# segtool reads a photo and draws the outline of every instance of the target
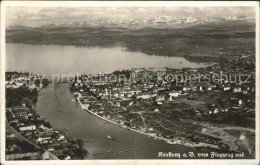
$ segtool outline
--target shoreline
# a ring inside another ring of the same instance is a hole
[[[199,142],[198,144],[185,143],[181,143],[181,141],[180,140],[176,141],[175,139],[173,143],[168,143],[169,139],[161,137],[151,134],[139,131],[132,128],[127,127],[119,124],[113,121],[99,115],[91,111],[84,107],[84,105],[80,102],[80,98],[82,97],[81,93],[77,92],[74,93],[78,94],[77,100],[79,103],[82,109],[95,116],[110,123],[114,124],[121,128],[125,128],[125,129],[133,131],[153,138],[158,140],[162,140],[169,144],[174,144],[181,145],[189,147],[206,147],[216,149],[221,149],[217,146],[212,144],[203,143]]]
[[[146,55],[150,56],[167,57],[174,57],[183,58],[188,61],[194,63],[201,64],[205,64],[205,66],[198,67],[194,67],[194,69],[199,68],[209,67],[214,65],[215,64],[219,63],[218,60],[209,60],[205,61],[198,59],[194,59],[197,58],[203,58],[207,57],[208,59],[213,58],[215,59],[217,57],[213,56],[201,56],[183,55],[173,55],[169,54],[165,55],[159,55],[161,54],[154,55],[143,52],[140,53],[144,53]],[[69,44],[62,44],[58,43],[57,45],[56,43],[50,44],[52,43],[46,44],[37,44],[33,43],[19,42],[8,42],[5,44],[10,44],[8,45],[15,44],[19,44],[35,46],[69,46],[79,48],[110,48],[117,47],[119,46],[92,46],[87,45]],[[137,52],[139,51],[129,50],[127,51],[130,52]],[[168,68],[171,69],[179,69],[177,68]],[[120,46],[119,47],[124,48],[124,46]]]

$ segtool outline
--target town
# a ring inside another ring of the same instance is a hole
[[[75,139],[70,137],[65,133],[68,131],[65,127],[64,130],[54,130],[51,124],[39,116],[33,108],[33,104],[37,101],[38,93],[40,91],[48,85],[48,80],[41,76],[30,73],[6,72],[6,152],[6,160],[57,160],[84,159],[87,155],[87,151],[83,147],[85,142],[81,139]]]
[[[96,116],[127,129],[138,132],[157,139],[164,140],[170,144],[179,144],[196,147],[208,147],[226,151],[243,152],[254,156],[255,120],[255,70],[254,51],[238,50],[239,55],[226,55],[220,64],[216,64],[203,68],[185,68],[181,69],[161,68],[133,68],[129,70],[117,71],[110,74],[77,75],[70,82],[70,88],[81,105],[83,109]]]
[[[255,132],[255,69],[254,51],[238,51],[241,55],[234,56],[226,55],[221,63],[215,63],[203,68],[185,68],[181,69],[161,68],[134,68],[106,74],[78,75],[69,80],[70,89],[83,109],[95,116],[129,130],[134,131],[165,142],[169,144],[178,144],[197,148],[205,147],[223,151],[243,153],[254,156],[255,150],[254,146]],[[68,129],[54,130],[52,124],[40,117],[34,107],[38,97],[38,93],[50,83],[42,76],[30,73],[12,72],[6,72],[6,160],[21,160],[28,159],[39,160],[60,159],[64,160],[88,158],[88,151],[84,147],[84,140],[68,136]]]

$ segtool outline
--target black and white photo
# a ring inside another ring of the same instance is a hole
[[[67,1],[39,2],[4,2],[1,7],[1,97],[1,163],[6,164],[13,164],[25,161],[29,163],[63,162],[76,164],[90,161],[107,160],[115,161],[120,160],[130,163],[137,161],[148,160],[155,164],[165,161],[170,164],[179,164],[196,162],[210,164],[214,161],[226,164],[230,161],[239,165],[246,160],[248,164],[259,164],[259,24],[259,2],[198,2],[137,1],[71,2]]]

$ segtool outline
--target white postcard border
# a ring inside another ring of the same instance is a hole
[[[260,62],[259,55],[259,3],[255,1],[249,1],[245,2],[239,1],[194,1],[196,2],[188,1],[122,1],[90,1],[86,2],[80,1],[17,1],[5,1],[1,3],[1,75],[1,86],[0,90],[1,94],[1,133],[0,131],[1,139],[1,150],[0,155],[2,164],[26,164],[30,165],[41,164],[49,164],[47,163],[56,164],[104,164],[108,165],[117,164],[132,164],[136,165],[143,164],[156,164],[160,165],[177,164],[210,164],[214,165],[225,164],[234,164],[238,165],[249,164],[259,164],[259,123],[259,100],[260,102],[259,93],[259,79],[260,81],[259,66]],[[217,159],[205,159],[207,160],[199,159],[195,159],[191,160],[183,159],[163,160],[165,159],[143,160],[86,160],[72,160],[68,161],[58,160],[44,160],[34,161],[36,160],[28,161],[5,161],[5,55],[5,9],[9,6],[13,7],[16,6],[21,6],[32,7],[36,6],[49,7],[47,6],[56,7],[74,7],[78,6],[91,7],[129,7],[138,6],[142,7],[147,6],[159,7],[172,6],[184,6],[182,7],[200,6],[255,6],[256,12],[256,78],[256,159],[235,159],[227,159],[223,160]]]

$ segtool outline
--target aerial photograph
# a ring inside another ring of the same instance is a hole
[[[142,5],[126,6],[30,6],[7,6],[5,8],[5,57],[4,86],[5,94],[2,120],[5,125],[3,133],[4,139],[4,157],[6,161],[33,160],[108,160],[121,159],[125,160],[138,159],[246,159],[251,160],[256,159],[256,79],[256,6],[146,6]]]

